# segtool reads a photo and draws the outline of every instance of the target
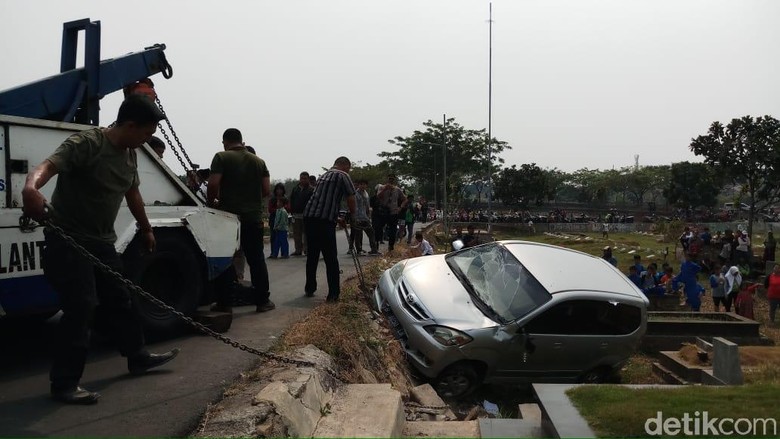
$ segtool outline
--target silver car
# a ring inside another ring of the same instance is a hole
[[[646,330],[648,298],[618,270],[603,259],[566,248],[526,241],[499,241],[443,255],[425,256],[401,261],[383,274],[374,292],[375,306],[384,313],[415,368],[432,380],[438,392],[444,396],[463,396],[484,382],[601,382],[613,376],[635,350]]]

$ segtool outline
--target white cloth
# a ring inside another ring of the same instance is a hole
[[[727,296],[731,294],[733,289],[736,283],[738,289],[742,282],[742,277],[738,267],[732,266],[724,276],[726,285],[725,292]]]

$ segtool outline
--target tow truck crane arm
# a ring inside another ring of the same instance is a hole
[[[164,54],[165,44],[156,44],[141,51],[106,60],[100,62],[100,22],[83,19],[64,23],[61,62],[61,73],[50,77],[0,92],[0,114],[94,125],[99,125],[99,100],[106,95],[157,73],[162,73],[166,79],[172,77],[172,68],[168,63]],[[81,30],[85,31],[85,62],[83,68],[76,68],[76,61],[78,34]]]

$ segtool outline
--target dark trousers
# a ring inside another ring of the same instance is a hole
[[[63,313],[56,336],[57,340],[50,375],[52,389],[67,389],[78,384],[83,374],[91,327],[96,324],[114,339],[123,357],[143,353],[144,338],[140,321],[131,303],[129,291],[121,284],[102,272],[54,233],[45,232],[46,243],[42,263],[46,279],[59,294]],[[112,244],[96,242],[79,242],[89,252],[115,271],[122,272],[122,263]]]
[[[358,252],[362,251],[362,242],[363,244],[362,235],[364,231],[369,240],[370,251],[376,252],[378,248],[377,242],[375,238],[375,232],[370,221],[366,220],[353,220],[352,222],[349,241],[350,249],[353,249]]]
[[[244,252],[247,263],[249,266],[253,292],[257,305],[265,304],[269,299],[270,295],[269,278],[264,253],[263,230],[263,225],[262,221],[258,222],[246,221],[241,221],[241,247]]]
[[[381,241],[383,231],[384,231],[387,226],[388,242],[388,251],[394,250],[394,245],[397,237],[398,215],[396,214],[389,214],[378,217],[379,221],[379,224],[375,226],[375,238],[377,241]]]
[[[316,218],[306,218],[304,222],[305,231],[308,240],[307,247],[306,276],[305,293],[312,294],[317,290],[317,282],[316,277],[320,254],[322,253],[326,268],[328,288],[328,299],[338,299],[340,292],[340,276],[339,265],[337,257],[337,251],[335,222]]]

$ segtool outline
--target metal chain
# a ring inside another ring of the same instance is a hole
[[[368,294],[368,289],[366,285],[361,263],[357,254],[356,249],[352,245],[349,232],[348,233],[346,223],[345,221],[344,230],[347,240],[349,251],[351,255],[356,268],[360,284],[360,289],[366,294]],[[352,230],[356,228],[355,226],[351,226]]]
[[[147,292],[119,273],[90,253],[63,230],[47,219],[41,222],[52,230],[70,246],[100,270],[122,284],[130,290],[146,300],[173,314],[193,328],[222,342],[240,350],[262,357],[301,367],[321,368],[329,375],[338,380],[342,380],[340,376],[331,368],[319,366],[313,362],[298,360],[259,350],[241,343],[221,334],[194,320]],[[24,221],[29,225],[29,219]]]
[[[195,169],[194,165],[183,146],[169,119],[159,98],[160,97],[156,97],[155,101],[161,112],[165,118],[166,123],[177,144],[189,165],[190,165],[190,169]],[[174,147],[167,134],[161,124],[157,124],[161,132],[165,136],[166,140],[174,151],[175,151]],[[187,168],[178,153],[175,153],[185,170],[189,168]]]
[[[164,119],[178,146],[174,145],[167,132],[161,123],[158,123],[159,130],[162,135],[184,170],[185,170],[185,178],[190,171],[195,171],[196,165],[191,160],[183,146],[168,117],[159,98],[160,97],[155,97],[155,101],[161,112],[164,116]],[[204,203],[207,199],[207,194],[199,187],[193,192],[202,195]],[[189,165],[189,167],[185,162],[185,158]],[[181,154],[180,156],[179,150],[181,150]]]

